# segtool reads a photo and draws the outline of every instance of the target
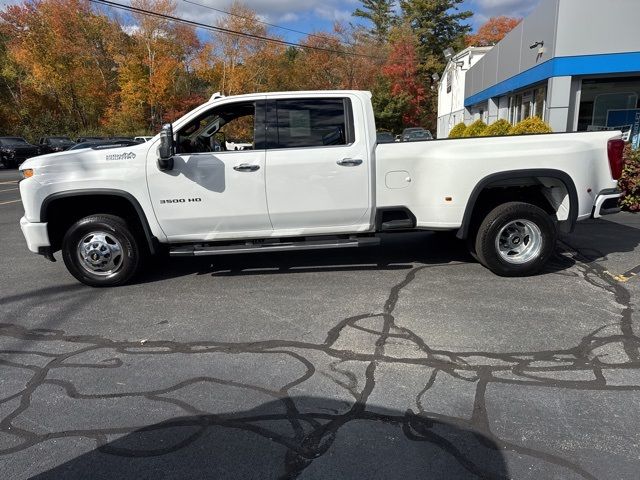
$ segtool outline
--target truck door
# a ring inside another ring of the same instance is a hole
[[[345,97],[334,97],[278,99],[268,102],[267,125],[266,188],[270,219],[275,230],[303,230],[309,233],[328,231],[359,231],[367,229],[370,221],[371,169],[364,127],[356,130],[355,125],[364,125],[365,119],[359,104]]]
[[[272,231],[267,209],[265,189],[265,101],[246,101],[219,105],[205,112],[175,132],[177,154],[174,158],[174,169],[163,173],[156,167],[157,149],[152,147],[150,154],[153,158],[148,164],[148,183],[154,210],[160,225],[171,242],[225,239],[250,236],[269,236]]]

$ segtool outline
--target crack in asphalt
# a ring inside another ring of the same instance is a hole
[[[607,371],[640,369],[640,339],[633,330],[631,294],[624,285],[614,280],[584,252],[562,242],[562,248],[577,261],[575,270],[556,274],[578,276],[593,286],[612,295],[620,309],[620,321],[588,333],[577,345],[567,349],[497,353],[477,351],[452,351],[430,347],[427,341],[406,327],[398,324],[394,312],[403,292],[428,266],[414,267],[391,289],[381,312],[364,314],[343,319],[327,332],[324,342],[316,343],[272,339],[242,343],[208,341],[186,342],[162,341],[117,341],[97,336],[68,335],[60,329],[28,329],[13,323],[0,323],[0,336],[23,340],[25,350],[0,350],[0,356],[28,355],[42,360],[43,365],[0,357],[0,364],[27,371],[31,375],[24,389],[0,400],[0,408],[17,403],[0,421],[0,431],[17,439],[18,443],[0,450],[0,455],[10,455],[51,439],[77,437],[95,440],[99,452],[122,457],[144,457],[165,455],[182,449],[196,442],[212,427],[217,426],[249,432],[279,444],[286,449],[283,478],[296,479],[316,460],[328,452],[341,429],[353,421],[380,422],[399,426],[407,439],[414,442],[429,442],[453,458],[466,471],[480,478],[496,478],[483,464],[482,460],[472,458],[440,432],[445,425],[453,425],[472,433],[485,448],[496,451],[510,451],[565,468],[586,479],[596,478],[577,462],[551,452],[527,447],[502,439],[492,431],[486,403],[487,387],[498,384],[594,391],[640,391],[640,385],[608,385],[606,376]],[[216,353],[284,356],[300,364],[304,373],[279,388],[269,388],[211,376],[197,376],[158,390],[90,394],[81,392],[71,381],[48,377],[56,369],[117,369],[123,366],[121,358],[110,358],[98,364],[77,361],[75,357],[104,350],[129,355],[157,356],[181,354],[206,355]],[[137,398],[171,405],[185,412],[189,418],[175,418],[151,426],[78,429],[41,433],[30,430],[15,421],[29,409],[36,389],[46,385],[60,387],[69,398],[83,400]],[[264,414],[213,414],[169,395],[189,386],[207,383],[245,389],[270,397],[284,407],[284,413]],[[417,409],[394,415],[368,410],[368,401],[376,385],[376,372],[382,364],[430,367],[432,372],[416,398]],[[302,410],[290,390],[301,386],[318,373],[316,365],[301,352],[315,352],[329,357],[331,374],[320,372],[349,394],[354,400],[346,412]],[[425,396],[442,374],[476,385],[471,418],[455,417],[429,411]],[[192,427],[195,432],[170,445],[158,445],[153,449],[138,450],[109,444],[109,436],[169,430],[178,427]],[[336,345],[348,328],[375,338],[368,352],[348,350]],[[420,354],[402,358],[387,351],[392,341],[404,341]],[[623,361],[605,362],[598,351],[621,344],[627,358]],[[365,362],[364,383],[359,385],[358,376],[341,365],[351,361]],[[564,372],[593,372],[593,379],[582,380],[550,377]],[[292,435],[263,425],[271,421],[283,421],[290,425]],[[67,352],[54,353],[37,348],[48,342],[65,345]],[[617,326],[620,332],[603,336],[603,331]],[[557,253],[555,261],[564,262],[565,258]],[[371,322],[379,322],[380,328],[370,326]],[[450,263],[449,269],[460,264]]]

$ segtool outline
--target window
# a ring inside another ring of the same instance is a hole
[[[509,119],[510,123],[514,124],[531,117],[536,116],[544,120],[544,111],[546,103],[546,87],[543,86],[533,90],[531,90],[509,97]]]
[[[546,87],[542,87],[534,90],[534,115],[544,120],[545,115],[546,95]]]
[[[453,73],[451,70],[447,73],[446,77],[446,81],[447,93],[451,93],[452,89],[452,81]]]
[[[275,134],[270,134],[270,148],[298,148],[340,145],[346,145],[353,142],[353,124],[350,101],[346,99],[316,99],[312,100],[298,99],[291,100],[280,100],[276,102],[275,121],[277,125]]]
[[[521,120],[522,104],[523,99],[522,95],[516,95],[514,98],[512,117],[512,123],[515,124],[519,122]]]
[[[616,77],[593,79],[583,79],[582,82],[577,130],[581,131],[597,129],[604,127],[623,127],[619,121],[619,116],[627,114],[613,112],[631,112],[640,108],[640,77]]]
[[[519,121],[529,118],[531,116],[532,108],[532,102],[533,96],[531,91],[527,91],[522,96],[522,105],[520,114]]]
[[[510,98],[509,96],[509,121],[512,125],[516,123],[515,118],[515,97],[511,96]]]
[[[207,111],[181,129],[177,134],[177,153],[196,153],[253,150],[256,146],[256,102],[245,102],[223,105]],[[265,148],[260,146],[260,142],[258,142],[257,148]]]

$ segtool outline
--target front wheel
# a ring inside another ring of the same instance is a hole
[[[109,287],[122,285],[131,279],[138,269],[140,262],[140,250],[136,239],[123,219],[112,215],[93,215],[80,220],[70,227],[64,237],[62,244],[62,253],[64,262],[68,270],[76,279],[85,284],[94,287]]]
[[[519,202],[510,202],[497,207],[488,214],[479,227],[475,243],[475,248],[478,260],[497,275],[508,277],[528,276],[536,274],[544,267],[555,251],[557,238],[557,232],[555,224],[551,216],[539,207],[531,204]]]

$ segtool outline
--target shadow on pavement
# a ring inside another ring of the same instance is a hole
[[[243,412],[217,415],[197,415],[178,418],[135,431],[44,473],[34,476],[33,480],[84,479],[118,479],[123,480],[156,479],[250,479],[289,478],[366,479],[372,478],[393,479],[427,478],[431,479],[508,478],[507,465],[497,445],[483,435],[449,423],[413,414],[354,404],[321,398],[305,397],[285,397]]]
[[[412,232],[382,235],[382,244],[377,247],[318,250],[311,251],[260,253],[192,258],[173,258],[165,257],[152,265],[137,278],[134,283],[142,284],[189,275],[234,276],[315,272],[408,270],[418,265],[442,265],[454,263],[477,263],[468,252],[464,241],[459,240],[450,232]],[[545,274],[567,269],[576,264],[572,259],[557,255],[545,270]]]
[[[571,235],[563,236],[562,241],[578,250],[586,260],[591,262],[603,259],[614,253],[624,253],[633,252],[640,244],[640,216],[624,213],[613,216],[611,220],[600,219],[590,220],[578,223],[575,230]],[[635,222],[639,227],[634,226]]]

